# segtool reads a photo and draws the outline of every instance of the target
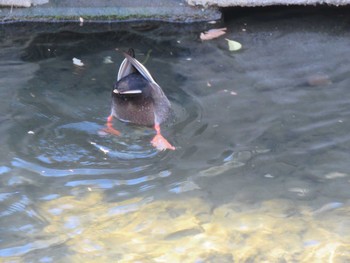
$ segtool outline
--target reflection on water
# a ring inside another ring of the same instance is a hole
[[[349,45],[347,9],[264,9],[264,11],[246,10],[231,14],[234,19],[226,21],[227,37],[243,43],[243,49],[234,53],[228,51],[224,38],[203,42],[199,41],[199,33],[208,28],[222,25],[203,24],[197,25],[122,25],[118,28],[98,31],[96,27],[85,26],[77,33],[52,27],[27,32],[21,25],[7,26],[1,30],[0,51],[1,148],[0,155],[0,259],[5,262],[89,262],[97,259],[101,262],[344,262],[350,260],[349,191],[349,109],[347,96],[349,84],[349,58],[345,56]],[[117,137],[100,133],[110,110],[110,93],[122,55],[114,49],[125,50],[133,45],[140,61],[144,61],[172,102],[174,114],[162,127],[163,134],[177,147],[176,151],[157,152],[150,144],[155,132],[147,127],[140,127],[115,121],[114,125],[123,134]],[[84,67],[73,66],[72,57],[82,59]]]

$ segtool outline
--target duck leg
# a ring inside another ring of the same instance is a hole
[[[155,131],[156,129],[156,134],[154,138],[152,139],[151,144],[158,150],[163,151],[167,149],[171,150],[175,150],[176,148],[173,146],[161,135],[160,126],[159,124],[155,124],[154,127]]]
[[[102,130],[113,135],[119,136],[121,133],[113,127],[113,115],[109,115],[107,119],[106,126],[107,127]]]

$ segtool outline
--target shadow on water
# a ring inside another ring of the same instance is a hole
[[[0,30],[0,107],[1,113],[0,140],[2,144],[0,168],[0,226],[2,233],[0,241],[0,259],[12,262],[92,261],[99,257],[99,261],[142,262],[277,262],[345,261],[349,260],[349,165],[349,107],[346,95],[349,85],[349,58],[345,55],[349,45],[349,9],[294,8],[228,9],[225,21],[215,24],[178,25],[151,23],[92,25],[23,24],[7,25]],[[123,134],[118,137],[101,133],[110,110],[110,95],[119,65],[123,58],[121,51],[133,47],[139,60],[144,63],[162,87],[173,105],[173,115],[162,126],[162,134],[178,148],[174,151],[158,152],[149,144],[154,135],[153,129],[115,121],[114,126]],[[227,35],[210,41],[201,41],[198,36],[203,30],[227,26]],[[226,38],[241,42],[244,48],[236,53],[228,51]],[[81,59],[83,66],[73,65],[73,57]]]

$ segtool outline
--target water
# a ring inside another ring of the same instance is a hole
[[[231,10],[230,18],[221,24],[174,25],[151,23],[98,26],[65,26],[61,31],[57,25],[8,25],[2,27],[0,45],[1,138],[0,187],[0,257],[3,262],[91,262],[98,258],[99,262],[310,262],[314,261],[349,262],[350,169],[349,164],[350,128],[348,91],[350,80],[348,49],[350,43],[348,9],[327,9],[273,8]],[[174,116],[162,126],[163,135],[176,147],[176,151],[157,152],[149,143],[155,132],[149,128],[130,125],[116,121],[113,125],[123,133],[120,137],[100,135],[110,109],[110,93],[122,55],[116,49],[125,50],[134,46],[138,60],[144,61],[173,104]],[[199,33],[211,27],[228,27],[225,37],[205,42],[199,40]],[[236,53],[228,51],[226,38],[241,42],[244,48]],[[72,57],[82,59],[83,67],[73,66]]]

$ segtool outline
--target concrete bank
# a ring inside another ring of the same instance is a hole
[[[334,6],[339,6],[346,5],[350,4],[350,0],[187,0],[188,4],[195,6],[208,6],[231,7],[257,7],[277,5],[313,5],[324,4]]]
[[[221,17],[220,7],[241,7],[281,5],[312,5],[323,4],[335,6],[350,5],[350,0],[146,0],[97,0],[0,0],[0,23],[27,22],[27,21],[36,22],[107,22],[134,21],[150,21],[148,20],[186,23],[219,20]]]
[[[127,0],[37,0],[0,0],[0,5],[7,4],[0,9],[0,22],[5,23],[9,23],[21,21],[44,22],[64,22],[68,21],[87,22],[107,22],[152,20],[184,23],[217,20],[221,18],[221,13],[217,7],[190,6],[185,0],[135,0],[131,1]]]

